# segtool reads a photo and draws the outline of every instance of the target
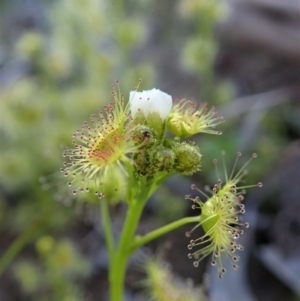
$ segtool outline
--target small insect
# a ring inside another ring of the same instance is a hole
[[[151,132],[147,130],[143,130],[145,131],[142,131],[143,135],[143,137],[147,139],[151,138]]]
[[[150,128],[144,125],[137,125],[135,129],[134,130],[133,136],[137,144],[142,143],[146,141],[149,141],[152,137],[153,139],[153,134]]]

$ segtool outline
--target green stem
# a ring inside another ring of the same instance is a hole
[[[111,301],[122,301],[125,281],[125,275],[127,263],[130,253],[126,252],[126,250],[128,247],[128,243],[132,241],[143,209],[146,202],[147,198],[142,199],[137,199],[129,202],[129,206],[123,228],[119,244],[110,268],[110,276],[109,274],[110,287]]]
[[[102,226],[103,226],[106,243],[107,250],[110,263],[112,261],[112,257],[114,253],[114,245],[112,229],[109,211],[107,199],[104,199],[100,201],[100,209],[102,221]]]
[[[111,258],[109,269],[110,297],[110,301],[122,301],[124,293],[125,279],[126,269],[128,260],[132,252],[129,252],[128,245],[134,241],[134,236],[144,207],[147,201],[154,192],[161,184],[166,177],[162,177],[151,183],[151,185],[145,180],[140,179],[136,185],[128,188],[129,189],[133,189],[133,193],[127,192],[127,198],[128,209],[118,246],[114,254]],[[135,198],[131,197],[136,194]]]
[[[143,236],[136,236],[134,242],[129,246],[128,251],[131,254],[137,250],[137,249],[155,239],[169,232],[186,224],[190,223],[199,222],[199,216],[195,216],[197,217],[186,217],[179,220],[178,220],[154,230],[147,234]]]

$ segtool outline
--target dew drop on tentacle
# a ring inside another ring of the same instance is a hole
[[[240,244],[238,244],[237,249],[241,251],[245,250],[244,249],[244,247]]]
[[[193,247],[195,244],[195,240],[190,240],[190,243]]]
[[[245,228],[249,228],[250,224],[247,222],[245,222],[244,225]]]
[[[236,262],[240,259],[239,258],[238,256],[232,256],[232,260]]]

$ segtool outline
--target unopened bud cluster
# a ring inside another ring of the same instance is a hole
[[[90,123],[84,122],[83,126],[73,134],[73,148],[67,148],[62,155],[66,158],[61,171],[68,180],[68,184],[71,188],[73,193],[91,191],[99,198],[106,196],[111,202],[115,202],[123,197],[128,182],[133,183],[129,178],[133,174],[127,171],[130,165],[134,167],[136,180],[140,177],[145,177],[149,180],[158,175],[168,176],[177,173],[189,176],[200,169],[201,154],[199,148],[192,142],[179,140],[201,132],[218,133],[208,129],[218,124],[222,119],[217,116],[214,110],[207,111],[204,105],[197,109],[194,103],[187,101],[174,105],[171,96],[157,89],[142,92],[134,91],[130,92],[129,101],[113,86],[113,101],[102,109],[98,109],[98,114],[91,115]]]
[[[139,151],[133,154],[133,160],[135,165],[135,169],[138,175],[152,177],[156,174],[161,172],[168,173],[177,173],[185,175],[189,175],[192,174],[200,169],[201,154],[199,148],[192,142],[186,142],[172,141],[172,143],[168,140],[164,139],[160,139],[156,131],[153,130],[146,126],[142,125],[137,127],[135,132],[137,137],[139,137],[138,142],[140,145]]]
[[[139,92],[133,91],[130,95],[130,100],[135,126],[134,136],[139,147],[139,151],[133,155],[134,162],[137,174],[151,178],[156,174],[160,172],[173,174],[177,173],[185,175],[191,175],[200,169],[202,156],[199,147],[190,141],[182,141],[179,139],[188,138],[200,132],[219,134],[221,133],[207,129],[215,126],[224,120],[220,117],[218,117],[214,109],[208,111],[205,105],[200,105],[198,110],[195,103],[190,101],[183,101],[178,104],[172,105],[172,98],[167,94],[158,90],[154,89],[149,91]],[[170,134],[176,137],[170,138]]]

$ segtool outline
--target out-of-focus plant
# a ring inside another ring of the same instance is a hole
[[[142,283],[143,286],[145,286],[148,297],[149,295],[149,300],[158,301],[167,301],[171,300],[178,301],[203,301],[207,300],[207,299],[202,288],[194,286],[191,281],[186,281],[174,275],[170,267],[167,263],[162,261],[159,258],[155,259],[151,258],[146,260],[144,264],[144,268],[146,272],[147,278]]]
[[[36,242],[36,249],[39,256],[40,263],[38,266],[36,262],[31,262],[22,260],[15,265],[14,270],[15,277],[18,279],[24,292],[36,300],[72,300],[76,301],[85,300],[84,296],[78,286],[78,282],[89,273],[89,266],[86,259],[77,253],[75,246],[68,240],[56,241],[51,236],[43,236]],[[41,274],[44,276],[41,278]]]
[[[190,33],[184,44],[181,55],[181,64],[184,70],[189,73],[198,74],[200,81],[200,91],[202,99],[209,102],[216,102],[221,103],[230,100],[232,96],[232,89],[228,83],[216,81],[213,66],[218,47],[217,43],[214,38],[216,22],[226,13],[226,8],[224,4],[217,0],[207,1],[209,0],[189,0],[185,1],[183,0],[178,2],[178,13],[181,19],[181,22],[188,28]]]

